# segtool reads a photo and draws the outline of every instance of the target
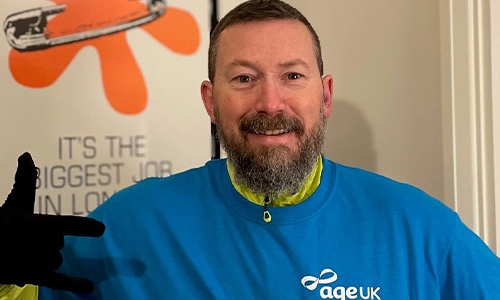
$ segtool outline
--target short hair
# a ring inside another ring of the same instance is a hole
[[[296,20],[304,24],[312,35],[314,45],[314,49],[318,67],[321,75],[323,75],[323,64],[320,41],[318,36],[314,29],[305,16],[292,6],[280,0],[250,0],[240,4],[233,9],[221,19],[214,29],[211,35],[208,56],[208,70],[209,80],[213,82],[215,75],[215,68],[219,41],[221,33],[227,28],[234,25],[257,21],[276,20]]]

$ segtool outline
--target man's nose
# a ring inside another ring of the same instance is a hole
[[[285,108],[285,104],[282,91],[281,91],[279,83],[272,80],[267,80],[262,82],[257,96],[256,105],[256,109],[258,113],[264,113],[272,116],[283,111]]]

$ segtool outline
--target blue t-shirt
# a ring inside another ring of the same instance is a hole
[[[40,299],[120,299],[371,299],[395,300],[408,299],[481,299],[500,300],[500,259],[444,205],[420,190],[365,171],[336,164],[323,158],[323,172],[319,187],[309,199],[290,207],[270,207],[272,223],[263,221],[263,207],[245,200],[232,186],[224,160],[210,161],[205,166],[168,177],[147,179],[116,194],[94,211],[90,216],[106,223],[107,229],[102,238],[67,238],[64,250],[64,264],[60,273],[92,280],[97,287],[92,295],[80,295],[41,288]]]

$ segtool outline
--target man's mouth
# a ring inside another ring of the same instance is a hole
[[[257,131],[252,132],[255,134],[261,135],[265,135],[270,136],[284,134],[290,132],[290,130],[280,129],[275,129],[275,130]]]
[[[246,118],[241,121],[240,126],[240,131],[246,134],[253,134],[263,136],[277,136],[286,134],[291,133],[295,133],[298,137],[304,132],[303,126],[299,119],[294,117],[281,114],[271,117],[267,116],[263,114],[258,114]]]

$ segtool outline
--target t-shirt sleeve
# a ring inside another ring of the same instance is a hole
[[[463,300],[467,299],[490,300],[498,300],[500,293],[500,258],[471,230],[457,217],[456,222],[455,233],[451,242],[443,267],[443,279],[441,291],[441,298]]]
[[[33,285],[26,285],[22,287],[15,285],[0,285],[0,300],[38,300],[38,287]]]

